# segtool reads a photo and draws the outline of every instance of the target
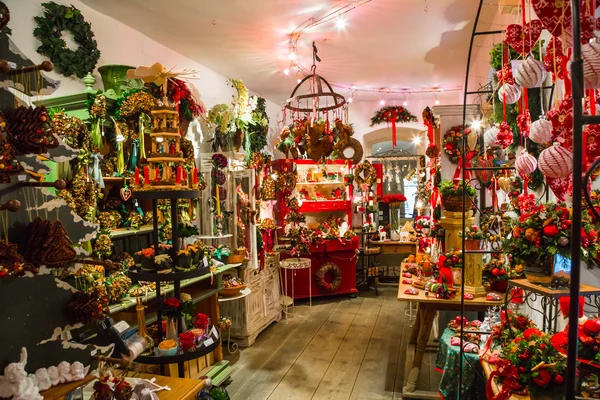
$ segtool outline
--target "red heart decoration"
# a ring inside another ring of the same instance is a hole
[[[526,23],[524,27],[518,24],[509,24],[506,31],[506,41],[512,48],[520,54],[529,54],[539,39],[543,29],[542,22],[538,19]]]
[[[572,177],[572,175],[564,178],[551,178],[545,177],[548,185],[559,201],[565,201],[567,192],[568,192],[570,184]]]
[[[600,157],[600,124],[591,124],[593,125],[588,125],[585,129],[584,137],[587,137],[586,150],[586,154],[587,164],[585,167],[586,171],[593,161],[598,157]]]
[[[541,21],[544,27],[555,37],[561,37],[565,33],[567,45],[572,46],[572,34],[571,23],[572,17],[570,0],[532,0],[532,6],[537,16]],[[581,40],[582,44],[589,42],[590,39],[594,37],[593,33],[594,25],[594,18],[588,13],[587,0],[581,0]]]
[[[131,197],[132,193],[130,189],[128,187],[124,187],[120,189],[120,194],[123,201],[127,201]]]
[[[565,57],[562,51],[562,44],[559,38],[553,37],[546,48],[546,54],[544,58],[544,64],[547,72],[554,74],[556,72],[557,77],[560,79],[565,79],[562,66],[562,61],[563,57]],[[554,76],[553,81],[557,78]],[[556,71],[553,69],[556,68]]]

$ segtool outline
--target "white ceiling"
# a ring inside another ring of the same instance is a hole
[[[334,22],[328,22],[303,34],[298,43],[297,60],[308,69],[311,63],[311,42],[316,41],[322,61],[317,67],[318,72],[328,80],[342,85],[376,89],[385,92],[390,89],[413,91],[435,88],[449,89],[463,88],[468,46],[478,1],[474,0],[373,0],[343,15],[347,25],[344,30],[339,30]],[[282,71],[289,67],[288,48],[288,35],[298,26],[310,18],[346,1],[320,0],[169,0],[81,0],[87,5],[134,28],[155,40],[225,76],[241,78],[250,89],[279,104],[288,97],[296,83],[294,71],[287,77]],[[497,0],[485,1],[478,30],[499,29],[490,23],[497,18]],[[382,95],[376,92],[371,94],[358,92],[353,97],[358,100],[372,100]],[[481,39],[476,45],[475,51],[490,52]],[[477,75],[486,76],[485,71],[478,70]],[[345,96],[349,91],[340,90]],[[160,60],[167,65],[169,60]]]

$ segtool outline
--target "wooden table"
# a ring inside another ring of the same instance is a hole
[[[432,296],[425,296],[425,291],[420,289],[418,295],[409,295],[404,293],[411,285],[399,283],[398,300],[408,302],[418,302],[418,310],[415,323],[412,329],[409,343],[416,343],[416,350],[412,367],[407,378],[403,391],[409,393],[415,391],[421,365],[436,313],[441,310],[453,310],[460,311],[461,301],[461,292],[458,292],[453,299],[439,299]],[[484,311],[493,306],[500,306],[504,304],[504,295],[501,301],[488,301],[483,298],[476,298],[464,301],[464,309],[470,311]]]
[[[559,310],[559,299],[563,297],[569,297],[570,293],[569,289],[553,289],[532,283],[525,279],[513,279],[508,281],[510,287],[522,288],[523,292],[523,297],[529,308],[538,312],[543,315],[542,326],[542,331],[552,330],[556,332]],[[591,305],[600,310],[600,288],[584,284],[580,284],[580,296],[585,298],[586,304]],[[530,303],[531,300],[535,301],[539,295],[541,302],[542,310],[539,310]],[[511,300],[509,294],[507,301]]]
[[[369,240],[369,245],[381,248],[381,254],[417,254],[418,250],[418,242],[412,242],[390,241],[379,241]]]
[[[91,375],[87,375],[84,379],[79,381],[60,384],[49,389],[41,392],[40,393],[45,400],[62,400],[66,398],[69,394],[80,387],[85,386],[92,381],[96,379]]]

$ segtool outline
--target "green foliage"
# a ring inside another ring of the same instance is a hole
[[[462,196],[463,192],[463,180],[459,181],[456,186],[453,181],[447,180],[443,180],[440,184],[439,190],[442,196]],[[471,185],[465,184],[464,186],[466,193],[469,197],[476,197],[476,191]]]
[[[265,103],[266,103],[265,99],[261,97],[257,97],[257,102],[256,107],[252,113],[252,119],[254,123],[249,125],[247,130],[247,134],[249,142],[246,151],[248,155],[255,152],[260,152],[267,144],[267,136],[269,120],[266,110]]]
[[[490,51],[490,65],[496,70],[500,70],[503,65],[503,44],[498,42]],[[509,60],[518,60],[522,59],[521,55],[509,46]],[[539,40],[534,47],[532,51],[532,54],[536,55],[536,58],[539,58],[540,45],[543,49],[544,40]]]
[[[94,38],[90,23],[86,22],[80,11],[76,7],[60,5],[54,2],[42,3],[45,15],[33,17],[38,26],[33,31],[34,36],[40,40],[41,44],[36,51],[49,58],[60,73],[68,77],[72,75],[82,78],[89,72],[93,71],[100,57],[100,52],[97,47],[97,43]],[[69,31],[79,46],[75,51],[68,49],[62,35],[62,31]]]

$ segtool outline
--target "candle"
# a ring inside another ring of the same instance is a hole
[[[192,181],[193,179],[193,184],[197,184],[198,182],[198,172],[197,168],[194,168],[193,170]]]
[[[183,175],[182,180],[187,183],[187,170],[185,169],[182,170]]]
[[[144,166],[143,168],[144,172],[144,182],[146,185],[149,184],[149,171],[148,166]]]
[[[140,175],[138,167],[136,167],[134,173],[134,181],[136,185],[139,185],[140,183]]]
[[[220,196],[219,194],[220,190],[218,184],[216,187],[216,198],[217,212],[217,216],[220,215]]]
[[[160,169],[157,167],[155,170],[155,181],[158,182],[161,180],[160,173]]]
[[[182,170],[181,166],[177,166],[176,179],[176,184],[180,184],[182,175]]]

